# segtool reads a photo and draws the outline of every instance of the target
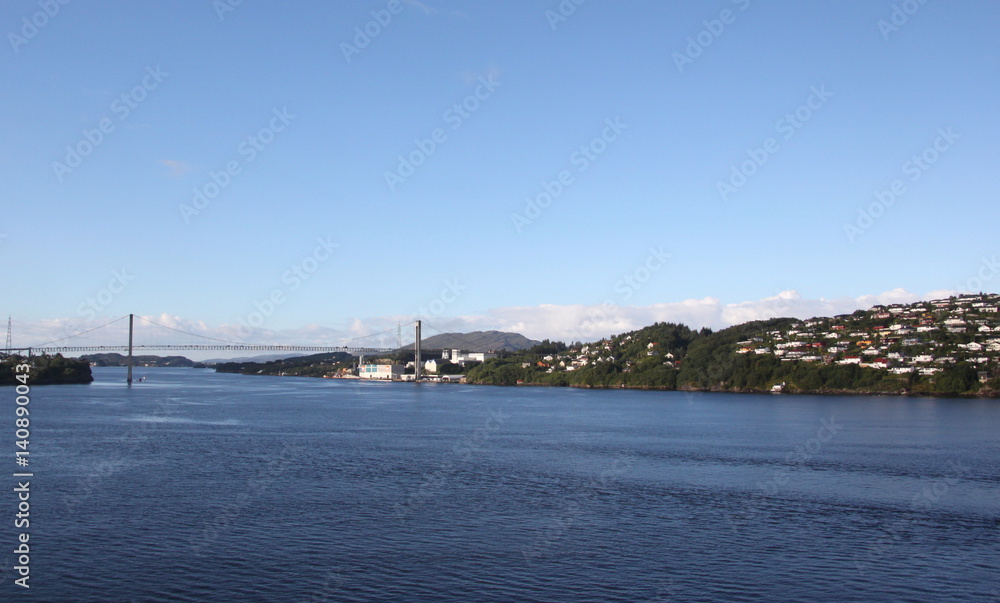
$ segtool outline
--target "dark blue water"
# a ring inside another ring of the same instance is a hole
[[[13,587],[12,558],[5,560],[0,598],[51,601],[996,601],[1000,598],[1000,405],[997,401],[837,397],[801,397],[397,384],[223,375],[195,369],[141,369],[149,380],[126,389],[122,369],[97,369],[91,386],[33,387],[31,454],[31,589]],[[7,488],[1,550],[14,550],[15,497]],[[13,458],[13,389],[0,389],[8,450]]]

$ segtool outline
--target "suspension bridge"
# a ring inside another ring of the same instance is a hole
[[[26,354],[30,356],[37,354],[119,353],[128,354],[128,382],[131,383],[134,355],[140,352],[163,351],[187,352],[200,351],[240,352],[307,352],[320,353],[341,352],[366,355],[393,352],[402,348],[401,329],[413,325],[415,329],[415,347],[418,381],[419,375],[421,347],[421,321],[417,320],[393,329],[354,338],[341,345],[251,343],[222,339],[190,332],[158,323],[148,318],[129,314],[94,328],[70,334],[61,338],[27,347],[11,347],[11,324],[9,319],[6,347],[3,351],[9,354]],[[382,344],[392,333],[396,333],[396,345],[358,345],[357,341],[379,339]],[[176,341],[180,335],[189,341],[182,343]],[[125,329],[127,323],[127,340]]]

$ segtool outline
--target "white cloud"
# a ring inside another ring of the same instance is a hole
[[[757,300],[725,304],[715,298],[710,297],[641,306],[621,306],[545,305],[534,307],[516,307],[495,309],[468,321],[477,327],[516,331],[534,339],[589,340],[638,329],[656,322],[671,322],[685,324],[693,328],[709,327],[716,330],[750,321],[780,317],[806,318],[844,314],[879,304],[910,303],[921,300],[936,299],[956,293],[951,291],[937,291],[921,296],[898,288],[881,294],[831,299],[806,299],[794,290],[783,291],[777,295]]]
[[[642,306],[598,305],[559,305],[517,306],[492,309],[480,314],[449,317],[422,317],[424,338],[443,332],[466,332],[480,330],[496,330],[520,333],[532,339],[578,340],[587,341],[641,328],[657,322],[683,323],[693,328],[709,327],[715,330],[749,321],[779,317],[807,318],[845,314],[879,304],[904,303],[948,297],[958,292],[950,290],[936,290],[920,296],[899,288],[886,292],[854,298],[816,299],[803,298],[797,291],[791,290],[757,300],[724,304],[718,299],[710,297]],[[209,326],[203,322],[167,314],[136,319],[136,344],[148,342],[148,338],[157,339],[157,343],[199,344],[198,337],[181,335],[169,329],[232,342],[314,345],[355,345],[369,347],[392,347],[396,345],[397,325],[403,324],[402,339],[404,344],[413,342],[412,316],[389,316],[354,319],[341,326],[306,325],[295,329],[256,329],[248,337],[240,338],[240,325]],[[15,346],[37,345],[99,327],[107,321],[64,318],[14,324]],[[123,345],[127,339],[127,320],[120,319],[111,326],[74,338],[72,345]],[[197,359],[210,354],[190,355]]]
[[[170,169],[171,177],[178,178],[191,171],[192,171],[192,168],[182,161],[169,159],[162,159],[158,161]]]

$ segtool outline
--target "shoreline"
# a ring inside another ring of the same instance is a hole
[[[783,395],[788,396],[808,395],[817,396],[885,396],[915,398],[974,399],[1000,399],[1000,392],[983,394],[953,394],[947,395],[922,392],[896,392],[874,391],[838,390],[804,390],[775,392],[770,390],[703,389],[689,388],[675,388],[656,386],[626,386],[574,385],[562,386],[543,384],[526,384],[522,383],[515,386],[543,387],[566,387],[582,389],[598,389],[613,390],[620,389],[654,391],[673,391],[689,393],[755,394]],[[468,383],[475,385],[488,385],[480,383]]]
[[[834,390],[804,390],[776,392],[769,390],[752,390],[677,388],[662,386],[630,386],[626,385],[610,386],[573,384],[569,385],[557,385],[541,383],[494,384],[466,381],[421,381],[421,383],[444,383],[480,386],[505,387],[575,388],[580,389],[607,390],[670,391],[689,393],[759,394],[791,396],[805,395],[838,397],[857,396],[879,396],[909,398],[963,399],[978,399],[991,400],[1000,399],[1000,392],[973,394],[955,394],[947,395],[923,392],[901,391],[894,392],[880,391]],[[249,376],[295,377],[322,379],[360,381],[369,381],[385,383],[416,383],[411,380],[368,380],[346,377],[320,377],[300,375],[260,375],[237,373],[219,373]]]

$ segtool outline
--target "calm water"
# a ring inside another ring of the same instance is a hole
[[[11,557],[5,561],[0,599],[16,594],[37,601],[850,601],[1000,601],[1000,402],[856,397],[834,398],[396,384],[224,375],[193,369],[141,369],[149,380],[126,389],[123,369],[95,369],[95,384],[33,388],[31,452],[31,592],[12,586]],[[13,450],[13,390],[0,388],[9,449]],[[3,519],[4,552],[15,546],[12,522]],[[2,507],[14,516],[10,489]]]

